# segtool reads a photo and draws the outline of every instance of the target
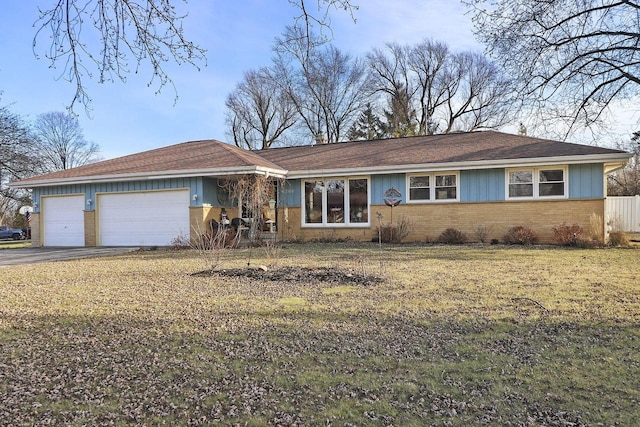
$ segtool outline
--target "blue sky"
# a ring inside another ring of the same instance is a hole
[[[207,66],[198,71],[189,65],[179,66],[169,62],[166,67],[177,88],[178,98],[174,105],[174,90],[166,86],[158,96],[154,86],[148,87],[150,75],[143,71],[137,75],[129,75],[126,83],[119,82],[99,84],[94,80],[84,81],[92,101],[92,118],[88,117],[82,106],[76,108],[86,139],[99,145],[106,159],[190,140],[211,139],[228,140],[224,121],[225,99],[247,70],[270,64],[272,42],[299,13],[287,0],[189,0],[187,7],[190,15],[183,22],[186,36],[207,50]],[[374,47],[382,47],[385,42],[415,43],[427,38],[444,41],[454,50],[483,50],[472,35],[470,20],[461,4],[454,0],[355,0],[360,7],[356,14],[357,24],[347,14],[337,11],[332,13],[334,43],[337,47],[354,55],[363,55]],[[36,29],[33,25],[38,17],[38,7],[49,8],[55,0],[23,0],[4,2],[0,19],[0,92],[0,105],[9,105],[10,110],[32,121],[40,113],[63,110],[74,94],[74,86],[60,77],[62,64],[55,71],[45,59],[36,59],[31,46]],[[46,37],[42,37],[35,51],[42,54],[47,47]]]

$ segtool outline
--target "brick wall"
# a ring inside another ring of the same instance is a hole
[[[465,233],[470,241],[477,241],[476,231],[479,225],[488,229],[488,239],[497,239],[501,241],[508,229],[517,225],[527,226],[538,234],[541,243],[553,243],[552,227],[565,223],[569,225],[577,224],[588,231],[590,227],[590,216],[594,213],[604,218],[604,199],[584,200],[512,201],[486,203],[403,204],[393,209],[394,224],[403,217],[409,220],[411,232],[405,241],[410,242],[422,242],[436,240],[442,231],[450,227],[455,228]],[[391,214],[390,208],[383,205],[372,205],[370,214],[371,226],[365,229],[353,227],[301,228],[301,208],[287,208],[287,213],[281,210],[278,217],[278,230],[280,238],[308,240],[323,238],[332,238],[341,239],[346,237],[358,241],[370,241],[376,233],[377,221],[376,212],[382,213],[384,225],[389,223]]]
[[[42,241],[40,221],[41,216],[40,213],[32,212],[31,217],[31,224],[30,222],[31,230],[31,247],[42,247]]]
[[[84,228],[85,242],[85,246],[90,247],[94,247],[97,245],[96,224],[96,214],[95,210],[87,211],[86,209],[84,212]]]

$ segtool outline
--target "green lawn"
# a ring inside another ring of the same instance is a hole
[[[286,246],[276,259],[259,249],[224,252],[219,269],[246,268],[250,255],[252,267],[277,262],[275,267],[329,267],[384,280],[381,284],[332,281],[259,280],[248,277],[191,275],[207,267],[195,251],[140,252],[124,256],[2,268],[0,282],[0,425],[285,425],[393,425],[397,426],[450,425],[636,425],[640,415],[640,250],[424,246],[394,246],[310,244]]]

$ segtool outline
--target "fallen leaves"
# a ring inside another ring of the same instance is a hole
[[[394,264],[396,274],[372,282],[373,276],[358,275],[358,264],[328,259],[337,251],[323,253],[321,246],[312,257],[292,251],[286,255],[290,264],[271,269],[237,269],[229,259],[215,275],[191,276],[199,261],[188,253],[144,253],[122,258],[77,261],[13,270],[11,280],[0,280],[0,425],[263,425],[286,426],[325,425],[559,425],[628,424],[640,414],[640,333],[634,308],[639,296],[632,288],[637,272],[612,257],[599,261],[621,273],[615,289],[574,284],[572,297],[584,306],[597,299],[601,309],[563,313],[558,307],[569,306],[559,289],[565,286],[560,270],[544,253],[490,252],[396,247],[386,262]],[[516,311],[508,294],[521,295],[527,290],[520,280],[534,277],[556,286],[536,286],[534,298],[553,308],[541,319],[537,311]],[[604,282],[609,272],[590,269],[591,282]],[[452,268],[458,263],[465,263],[461,272]],[[506,275],[517,266],[518,275]],[[526,257],[529,266],[517,264]]]

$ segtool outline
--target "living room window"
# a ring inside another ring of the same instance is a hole
[[[567,194],[566,168],[562,167],[548,168],[531,168],[513,169],[507,171],[507,199],[513,199],[540,198],[564,198]]]
[[[408,202],[452,201],[458,201],[458,183],[459,181],[457,173],[436,173],[408,175],[408,181],[409,195]]]
[[[333,179],[313,180],[303,181],[303,225],[314,225],[323,226],[327,225],[336,226],[344,225],[359,226],[365,226],[369,224],[369,183],[367,178],[337,178]]]

